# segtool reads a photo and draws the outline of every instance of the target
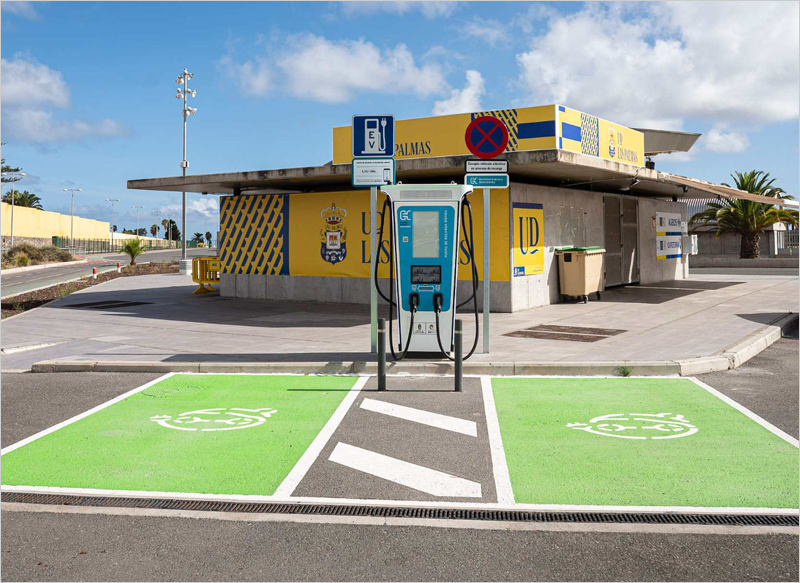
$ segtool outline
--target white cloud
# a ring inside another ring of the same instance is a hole
[[[192,223],[200,219],[210,219],[216,221],[219,217],[219,209],[218,198],[213,196],[202,196],[196,199],[193,195],[187,196],[187,219],[190,229],[194,229],[199,230],[200,227],[193,227]],[[160,216],[167,214],[174,215],[174,219],[180,227],[180,217],[182,212],[182,208],[181,204],[158,205],[157,210]]]
[[[70,106],[70,90],[63,78],[62,73],[17,54],[13,60],[0,59],[0,68],[2,79],[2,106],[8,106],[40,104],[48,104],[56,107],[65,108]]]
[[[413,56],[405,45],[399,44],[393,49],[381,50],[373,44],[362,39],[355,41],[335,41],[309,34],[290,38],[287,49],[278,60],[278,66],[286,76],[288,90],[297,97],[327,103],[339,103],[348,101],[355,92],[362,91],[402,93],[414,93],[422,98],[450,89],[438,64],[430,63],[419,66],[415,64]]]
[[[700,138],[700,144],[703,148],[718,153],[736,153],[745,151],[749,144],[749,140],[745,134],[731,131],[724,131],[726,126],[720,125],[712,128]]]
[[[534,22],[543,21],[558,15],[558,11],[550,5],[534,3],[529,6],[526,12],[519,14],[512,18],[511,25],[520,28],[524,34],[530,35],[534,30]]]
[[[402,15],[417,10],[426,18],[430,19],[449,16],[457,9],[458,2],[454,1],[401,1],[347,1],[339,3],[345,16],[369,15],[383,13]]]
[[[61,73],[22,55],[15,55],[14,60],[8,61],[4,59],[0,62],[2,79],[2,131],[4,137],[18,142],[41,145],[73,140],[81,140],[91,137],[107,138],[131,134],[130,130],[114,119],[103,119],[98,121],[56,118],[53,110],[71,107],[70,91]]]
[[[231,56],[224,56],[217,63],[218,68],[223,71],[228,78],[234,80],[242,95],[250,97],[262,97],[268,94],[273,88],[273,75],[266,61],[260,57],[253,60],[248,60],[243,63],[235,63]]]
[[[485,93],[484,80],[480,72],[475,70],[467,70],[466,75],[466,83],[463,89],[453,89],[448,98],[440,101],[436,101],[432,110],[433,115],[445,115],[459,113],[465,113],[477,111],[481,110],[481,97]]]
[[[3,114],[3,135],[15,141],[35,144],[45,144],[96,137],[105,138],[129,135],[130,131],[121,123],[111,119],[105,119],[98,121],[55,119],[53,112],[39,109],[13,108]]]
[[[506,29],[506,25],[496,20],[490,19],[487,20],[475,18],[471,21],[461,26],[459,30],[461,34],[480,40],[492,47],[496,47],[499,44],[510,41],[510,35]]]
[[[800,66],[797,57],[800,47],[797,24],[799,15],[798,3],[770,2],[680,2],[663,4],[627,5],[607,5],[589,4],[577,14],[549,18],[547,31],[531,41],[530,50],[517,55],[520,72],[519,80],[529,104],[561,103],[635,127],[681,128],[686,118],[732,124],[757,124],[798,119]],[[726,141],[741,144],[741,133]]]
[[[0,3],[0,9],[5,12],[23,17],[32,20],[36,20],[39,16],[32,2],[28,1],[5,1]]]

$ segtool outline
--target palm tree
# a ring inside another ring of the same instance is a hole
[[[152,224],[150,228],[150,232],[153,237],[157,237],[160,228],[158,224]]]
[[[708,204],[706,209],[693,215],[689,223],[716,226],[716,238],[725,233],[738,233],[741,237],[740,258],[758,258],[760,253],[759,244],[760,236],[768,226],[781,222],[797,226],[798,212],[781,208],[774,205],[741,199],[726,199]],[[775,178],[769,179],[769,173],[754,170],[744,173],[736,172],[731,175],[738,190],[778,199],[792,198],[782,189],[774,185]],[[723,182],[724,186],[731,186]]]
[[[27,207],[42,210],[41,200],[39,196],[25,190],[23,191],[14,191],[14,205],[20,207]],[[11,204],[12,200],[11,191],[8,191],[1,201]]]
[[[205,233],[205,237],[209,248],[211,247],[212,238],[212,234],[209,230]]]
[[[143,253],[144,249],[141,244],[141,240],[137,238],[128,240],[121,248],[120,253],[126,253],[131,258],[130,265],[135,267],[136,263],[136,257]]]
[[[202,233],[198,232],[195,232],[192,238],[192,241],[198,243],[203,243],[204,241],[204,237]]]

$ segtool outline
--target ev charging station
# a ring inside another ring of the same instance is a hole
[[[467,244],[471,246],[471,224],[469,238],[462,220],[465,197],[474,191],[471,186],[457,185],[401,185],[381,187],[381,192],[388,196],[384,211],[390,208],[394,280],[392,293],[396,295],[398,333],[402,358],[409,352],[440,352],[447,356],[453,350],[457,289],[458,253],[461,229],[465,234]],[[389,298],[391,308],[394,302]]]

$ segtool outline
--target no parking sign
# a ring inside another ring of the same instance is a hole
[[[465,135],[465,141],[468,148],[473,155],[483,159],[490,159],[495,157],[504,152],[508,143],[509,138],[508,131],[503,121],[495,117],[489,116],[482,116],[475,119],[468,125]]]

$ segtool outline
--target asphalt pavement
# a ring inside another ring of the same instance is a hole
[[[577,533],[386,525],[262,522],[154,516],[114,516],[4,510],[1,515],[3,580],[488,580],[798,580],[798,536],[777,534],[706,534],[647,532],[631,533],[605,532],[589,524]],[[111,373],[2,374],[2,443],[4,447],[159,376],[151,374]],[[769,371],[754,385],[762,390],[760,415],[779,426],[788,394],[797,387],[797,339],[780,341],[758,358],[775,355],[781,366],[794,367],[794,377]],[[452,390],[452,380],[429,377],[425,388],[404,386],[411,380],[390,386],[411,392],[410,397],[435,411],[437,393]],[[463,416],[475,418],[481,435],[481,417],[470,388],[465,387]],[[349,423],[347,439],[357,439],[358,418]],[[722,382],[706,377],[704,381],[725,392]],[[757,358],[742,367],[761,369]],[[456,445],[445,450],[457,455]]]
[[[798,419],[800,415],[798,400],[798,389],[800,385],[798,357],[798,323],[796,320],[792,329],[784,331],[785,336],[738,369],[702,375],[698,378],[772,423],[772,424],[798,439]]]
[[[116,268],[117,261],[125,264],[126,255],[119,253],[86,256],[89,262],[62,266],[54,266],[41,269],[19,272],[2,273],[2,280],[0,294],[3,298],[34,290],[74,280],[92,274],[93,268],[97,268],[99,274]],[[139,263],[150,262],[177,261],[181,258],[181,249],[144,252],[137,260]],[[190,249],[186,251],[188,257],[215,255],[217,249]]]

